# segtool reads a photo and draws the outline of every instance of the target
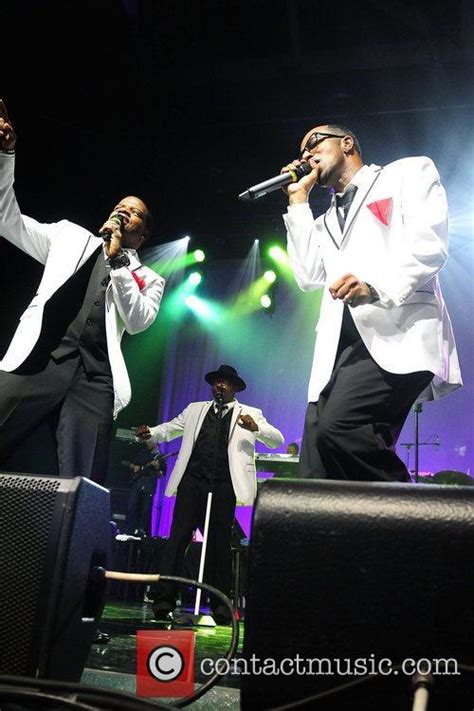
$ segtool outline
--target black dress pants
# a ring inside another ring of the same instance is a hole
[[[204,478],[185,474],[178,487],[172,525],[169,538],[165,545],[162,559],[157,572],[161,574],[181,576],[186,550],[191,541],[193,533],[198,527],[203,532],[209,486],[209,482]],[[230,480],[214,481],[211,512],[206,553],[206,560],[203,580],[223,592],[226,596],[230,598],[232,575],[231,532],[235,511],[236,499],[232,484]],[[160,582],[150,590],[150,594],[155,603],[168,603],[171,610],[175,608],[177,587],[170,583]],[[222,604],[218,598],[211,596],[211,606],[214,612]]]
[[[339,348],[332,376],[316,403],[309,402],[307,409],[301,450],[299,476],[309,478],[325,478],[341,480],[372,481],[409,481],[409,476],[405,465],[395,452],[395,445],[409,411],[418,396],[432,380],[434,374],[424,371],[400,375],[389,373],[376,364],[361,339]]]
[[[85,476],[103,485],[106,477],[110,442],[112,432],[114,395],[111,375],[89,376],[85,371],[78,353],[59,362],[49,359],[39,372],[0,372],[0,465],[4,464],[8,457],[41,422],[48,421],[56,439],[59,471],[59,475],[64,477]]]

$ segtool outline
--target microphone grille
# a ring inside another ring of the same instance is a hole
[[[307,162],[302,162],[295,170],[296,175],[298,179],[310,174],[313,169],[311,165]]]
[[[124,219],[123,215],[120,213],[115,213],[110,219],[115,222],[121,227],[122,227]]]

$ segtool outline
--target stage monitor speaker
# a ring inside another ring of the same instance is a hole
[[[249,554],[248,587],[241,679],[241,709],[278,707],[325,692],[325,697],[297,707],[340,711],[355,708],[392,710],[411,709],[411,673],[419,663],[422,671],[432,670],[434,681],[429,709],[472,709],[473,701],[474,675],[459,665],[474,666],[474,492],[471,487],[376,483],[361,483],[323,480],[267,481],[261,486],[256,504]],[[334,688],[353,683],[348,690],[336,692]],[[371,677],[356,685],[366,673]],[[404,663],[403,669],[391,669]]]
[[[89,571],[95,566],[107,567],[111,537],[109,491],[81,476],[69,479],[39,475],[0,473],[0,673],[5,674],[73,681],[80,679],[104,604],[106,583],[94,581]]]

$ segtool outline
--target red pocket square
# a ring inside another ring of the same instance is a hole
[[[140,291],[144,289],[146,284],[144,279],[136,274],[133,270],[132,272],[132,275],[136,282],[140,290]]]
[[[387,198],[368,204],[367,206],[371,211],[383,224],[388,225],[389,219],[390,214],[392,206],[392,198]]]

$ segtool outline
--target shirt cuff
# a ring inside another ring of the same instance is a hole
[[[288,205],[287,212],[287,214],[295,214],[299,212],[306,212],[310,211],[311,213],[311,209],[308,202],[304,203],[300,203],[292,205]]]

